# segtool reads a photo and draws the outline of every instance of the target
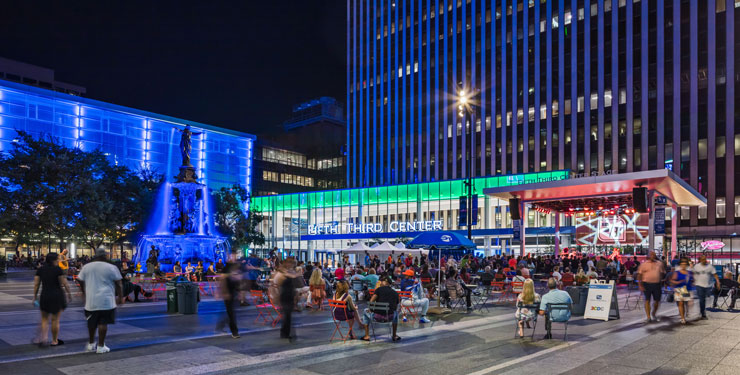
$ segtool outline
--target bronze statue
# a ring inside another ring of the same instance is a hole
[[[195,133],[191,131],[190,125],[186,125],[184,129],[174,128],[181,133],[180,145],[180,149],[182,158],[182,166],[192,166],[190,160],[190,156],[192,148],[192,144],[191,137],[196,136],[203,133]]]

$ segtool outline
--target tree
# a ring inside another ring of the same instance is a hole
[[[92,248],[98,247],[106,240],[117,244],[141,228],[155,195],[156,188],[163,178],[153,171],[145,170],[135,173],[125,166],[114,165],[101,150],[85,152],[77,148],[66,147],[55,138],[43,136],[36,138],[25,132],[20,130],[11,150],[0,155],[0,230],[16,238],[16,246],[29,240],[33,235],[41,233],[58,238],[62,248],[66,239],[76,237]]]
[[[235,252],[240,248],[252,245],[259,246],[265,244],[265,235],[258,230],[259,224],[264,220],[263,216],[259,210],[253,209],[248,212],[245,211],[244,207],[249,200],[249,196],[244,188],[239,185],[235,185],[230,188],[223,188],[213,193],[216,206],[216,225],[221,233],[230,238],[232,251]]]

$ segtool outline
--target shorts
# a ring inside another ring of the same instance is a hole
[[[662,291],[660,283],[642,283],[644,291],[645,301],[650,301],[651,295],[654,302],[660,302],[661,298]]]
[[[100,310],[90,311],[86,310],[84,311],[88,326],[89,327],[96,327],[99,325],[106,325],[115,323],[115,308],[108,310]]]

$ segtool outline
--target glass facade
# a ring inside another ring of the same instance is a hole
[[[254,136],[248,134],[92,100],[0,80],[0,152],[10,150],[18,130],[23,130],[35,136],[50,135],[69,147],[76,147],[86,151],[102,149],[114,163],[126,165],[133,170],[148,167],[169,177],[176,176],[181,160],[179,149],[180,134],[175,130],[189,124],[194,132],[202,134],[193,137],[192,144],[191,162],[198,170],[198,179],[212,189],[239,184],[251,191],[252,152]]]
[[[569,169],[578,174],[619,173],[670,168],[709,200],[707,208],[686,209],[679,224],[683,233],[710,226],[715,233],[734,234],[738,215],[734,203],[738,194],[740,151],[737,147],[740,113],[737,66],[740,56],[737,52],[739,0],[527,0],[347,0],[346,80],[347,136],[347,186],[355,187],[422,182],[480,176]],[[458,115],[457,92],[464,88],[472,104],[464,118]]]
[[[410,239],[420,232],[430,230],[463,230],[458,221],[460,204],[459,197],[466,194],[465,179],[434,182],[336,190],[256,197],[251,200],[252,207],[261,210],[265,217],[260,229],[266,236],[266,246],[275,247],[297,254],[309,255],[317,251],[336,250],[348,247],[350,242],[355,242],[362,239],[366,241]],[[549,172],[478,178],[473,179],[475,198],[478,204],[477,224],[473,226],[473,236],[478,245],[495,252],[507,249],[508,240],[511,236],[511,220],[508,214],[508,202],[483,195],[484,188],[568,179],[570,171],[553,171]],[[527,223],[527,250],[536,252],[538,248],[552,246],[554,215],[546,215],[530,211]],[[566,221],[560,233],[568,232]],[[537,234],[543,235],[540,243]]]

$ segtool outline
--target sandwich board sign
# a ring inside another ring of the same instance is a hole
[[[611,315],[617,319],[619,319],[618,303],[617,302],[615,284],[613,280],[606,281],[604,280],[590,280],[589,288],[584,316],[585,319],[595,319],[608,321]]]

